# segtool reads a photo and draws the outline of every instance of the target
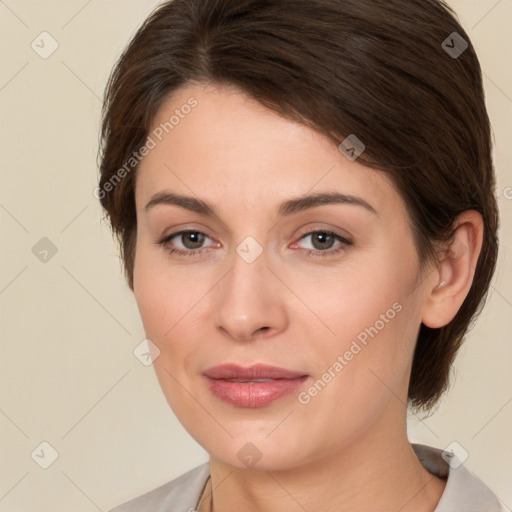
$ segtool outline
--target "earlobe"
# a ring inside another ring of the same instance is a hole
[[[439,258],[436,270],[432,273],[432,277],[428,281],[422,317],[422,321],[427,327],[440,328],[446,325],[453,319],[470,290],[483,239],[483,221],[481,215],[477,212],[472,210],[464,212],[457,218],[453,235],[450,241],[444,248]]]

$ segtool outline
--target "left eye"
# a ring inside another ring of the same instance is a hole
[[[347,249],[353,242],[332,231],[318,230],[307,233],[299,239],[302,240],[311,237],[312,248],[306,248],[308,255],[317,256],[327,256],[339,253],[339,252]],[[332,248],[336,240],[339,242],[338,247]],[[294,243],[292,247],[296,246],[298,243]]]
[[[307,234],[301,237],[301,241],[311,236],[311,241],[313,246],[308,249],[323,250],[327,250],[332,248],[333,244],[336,240],[347,243],[347,241],[342,238],[334,233],[323,231],[316,231]]]

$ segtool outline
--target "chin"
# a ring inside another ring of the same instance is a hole
[[[207,439],[194,438],[209,453],[210,457],[236,469],[260,471],[278,471],[291,469],[306,462],[297,456],[303,448],[303,442],[298,446],[293,442],[288,445],[283,444],[283,440],[279,438],[271,439],[264,436],[250,435],[246,431],[245,435],[227,439],[227,434],[224,440],[213,443],[211,437]]]

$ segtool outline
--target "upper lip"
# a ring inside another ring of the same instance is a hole
[[[245,367],[231,363],[212,367],[203,372],[203,375],[213,379],[242,379],[246,380],[261,379],[292,379],[307,376],[303,373],[265,364],[257,364],[249,367]]]

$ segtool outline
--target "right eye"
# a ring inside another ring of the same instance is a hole
[[[200,256],[204,252],[206,248],[200,246],[204,243],[205,238],[209,238],[205,233],[195,230],[183,230],[173,233],[172,233],[155,243],[162,245],[171,254],[176,254],[182,256]],[[181,241],[183,248],[174,246],[176,245],[170,242],[176,238]]]

